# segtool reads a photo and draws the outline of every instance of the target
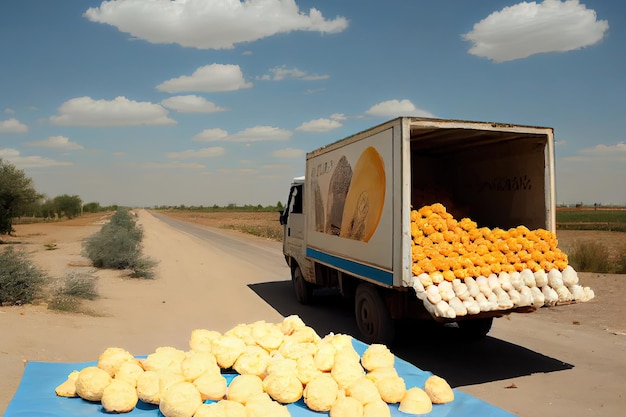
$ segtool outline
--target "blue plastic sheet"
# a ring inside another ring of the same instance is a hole
[[[40,362],[28,362],[24,370],[22,379],[17,391],[3,417],[87,417],[107,415],[100,404],[86,401],[79,398],[68,398],[55,396],[55,388],[67,379],[67,375],[73,371],[97,364],[93,362],[62,363]],[[471,417],[475,416],[488,417],[512,417],[510,413],[474,397],[455,389],[455,400],[451,403],[434,405],[429,417]],[[405,380],[407,387],[423,387],[425,380],[432,374],[422,370],[403,360],[396,358],[395,366],[398,372]],[[310,411],[301,400],[287,406],[292,417],[319,417],[328,414]],[[161,417],[157,406],[145,404],[140,401],[134,410],[126,414],[130,417],[142,416]],[[390,405],[391,415],[395,417],[406,417],[410,415],[398,411],[398,405]],[[367,345],[355,340],[354,345],[357,351],[362,354]],[[224,374],[228,382],[237,375],[231,374]]]

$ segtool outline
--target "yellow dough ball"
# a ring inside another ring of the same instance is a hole
[[[370,402],[364,405],[363,410],[363,417],[391,417],[391,411],[388,404],[381,400]]]
[[[267,393],[275,400],[283,404],[293,403],[299,400],[303,394],[303,385],[296,375],[291,373],[275,373],[267,375],[263,381],[263,390]]]
[[[398,376],[388,376],[380,379],[375,383],[379,393],[383,401],[391,404],[400,402],[403,398],[405,394],[406,390],[405,382],[403,378]]]
[[[159,375],[158,371],[146,371],[138,377],[137,382],[136,391],[137,389],[138,398],[145,403],[154,404],[158,405],[160,400]]]
[[[169,368],[176,370],[180,370],[180,365],[187,355],[184,351],[168,346],[158,347],[154,352],[150,354],[142,361],[143,367],[146,371],[150,370],[157,371],[162,369]]]
[[[222,335],[219,332],[205,329],[194,329],[191,333],[189,344],[190,349],[197,352],[201,351],[206,352],[211,352],[211,344],[212,340]]]
[[[264,392],[263,381],[258,375],[237,375],[231,382],[227,390],[227,398],[232,401],[236,401],[244,405],[248,399]]]
[[[218,367],[216,359],[212,353],[204,351],[197,352],[191,352],[181,363],[181,372],[187,381],[193,381],[208,370],[217,368]]]
[[[95,366],[91,366],[83,369],[78,374],[75,382],[77,395],[88,401],[100,401],[105,388],[111,383],[112,379],[108,372]]]
[[[219,373],[206,372],[192,382],[201,394],[202,400],[212,400],[217,401],[222,399],[226,396],[227,390],[227,380]]]
[[[363,415],[363,405],[359,401],[354,398],[350,397],[339,397],[332,406],[329,413],[329,417],[348,417],[359,416],[359,417]]]
[[[452,389],[445,379],[435,375],[434,376],[429,377],[425,382],[424,390],[428,395],[434,404],[442,404],[454,401],[454,393]]]
[[[290,417],[290,413],[286,406],[274,401],[268,396],[261,396],[257,395],[246,402],[245,408],[246,408],[247,417]]]
[[[337,350],[333,344],[328,342],[323,343],[319,343],[316,353],[314,355],[314,362],[317,368],[321,371],[326,372],[331,370],[334,364],[335,352],[336,354]]]
[[[226,369],[232,367],[235,362],[245,349],[246,345],[243,340],[235,336],[228,335],[224,335],[212,340],[212,352],[215,356],[218,364],[221,368]]]
[[[349,360],[343,360],[339,359],[339,352],[335,356],[335,362],[331,370],[331,374],[338,384],[341,389],[346,389],[353,383],[365,375],[365,373],[359,361]]]
[[[300,328],[306,327],[305,323],[302,320],[298,315],[291,315],[284,318],[282,322],[279,326],[281,329],[284,335],[291,335],[296,330]]]
[[[123,362],[120,366],[115,374],[114,378],[117,380],[123,380],[129,383],[134,387],[136,387],[137,381],[140,375],[144,373],[144,369],[140,366],[138,362]]]
[[[385,345],[379,344],[371,344],[365,351],[362,356],[361,361],[362,365],[366,370],[371,371],[377,368],[382,368],[393,367],[395,358],[389,349]]]
[[[297,376],[300,381],[305,385],[309,382],[314,378],[322,373],[315,365],[314,361],[313,356],[309,355],[305,355],[297,359]]]
[[[114,380],[104,389],[102,396],[101,403],[105,411],[111,413],[126,413],[132,411],[138,403],[138,395],[134,386],[123,380]]]
[[[322,412],[328,412],[338,397],[339,393],[339,387],[336,381],[328,374],[324,373],[312,379],[305,387],[303,394],[305,404],[312,410]]]
[[[97,366],[102,369],[108,372],[111,377],[113,377],[119,368],[122,363],[127,362],[135,363],[139,361],[135,358],[132,354],[125,350],[121,348],[115,347],[109,347],[100,355],[98,361]]]
[[[269,352],[277,349],[283,343],[284,335],[280,327],[274,324],[261,321],[253,324],[252,327],[251,334],[256,344]]]
[[[418,387],[412,387],[406,391],[404,396],[401,401],[398,410],[404,413],[413,414],[426,414],[432,411],[432,401],[425,391]]]
[[[193,417],[193,416],[202,403],[201,396],[195,386],[189,382],[180,382],[169,386],[161,395],[161,400],[159,404],[159,411],[166,417]]]
[[[382,401],[381,396],[374,382],[368,379],[363,376],[352,384],[346,389],[346,395],[354,398],[361,402],[364,405],[376,401]]]
[[[242,374],[260,375],[264,374],[270,359],[269,353],[263,348],[259,346],[246,346],[246,347],[240,356],[236,360],[232,367],[237,373]]]

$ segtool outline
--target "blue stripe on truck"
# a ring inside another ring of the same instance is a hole
[[[393,285],[393,274],[390,272],[366,265],[340,257],[339,257],[307,247],[306,250],[306,256],[332,266],[336,267],[336,268],[354,275],[359,276],[373,280],[390,286]]]

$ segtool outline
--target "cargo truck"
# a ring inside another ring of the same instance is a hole
[[[290,268],[295,296],[300,303],[309,304],[317,288],[333,288],[353,300],[357,325],[365,342],[391,343],[399,319],[423,319],[457,323],[458,328],[467,335],[484,336],[490,331],[493,318],[511,313],[533,311],[533,306],[517,307],[449,319],[438,317],[426,308],[411,286],[415,279],[412,268],[411,210],[433,203],[441,203],[457,218],[470,218],[481,226],[505,229],[523,225],[530,229],[540,228],[555,232],[554,136],[552,128],[498,123],[410,117],[399,117],[310,152],[306,156],[305,176],[293,179],[285,209],[279,218],[284,228],[283,253]]]

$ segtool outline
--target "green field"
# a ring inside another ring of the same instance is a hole
[[[622,231],[626,231],[626,209],[557,209],[556,213],[557,229],[566,230],[599,230]]]

